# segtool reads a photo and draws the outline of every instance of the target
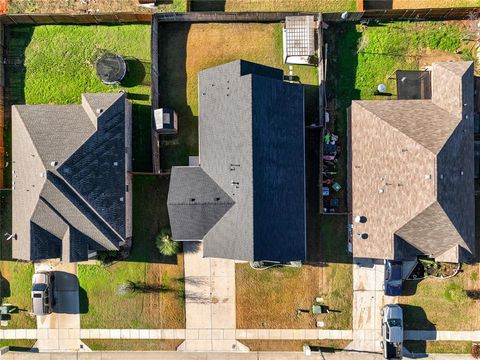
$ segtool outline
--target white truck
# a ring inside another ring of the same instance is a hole
[[[381,313],[382,317],[382,335],[383,339],[381,345],[385,359],[401,359],[403,355],[403,312],[401,306],[394,304],[384,305]]]

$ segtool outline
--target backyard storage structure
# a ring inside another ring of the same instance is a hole
[[[396,73],[397,95],[399,100],[431,99],[431,86],[430,71],[404,70],[397,70]]]
[[[285,26],[283,32],[283,49],[284,63],[291,64],[302,64],[307,65],[312,63],[312,58],[315,54],[315,34],[316,28],[315,21],[313,16],[286,16]]]
[[[154,115],[155,129],[157,133],[162,134],[176,134],[178,130],[177,123],[177,114],[174,110],[166,108],[162,108],[154,110]]]

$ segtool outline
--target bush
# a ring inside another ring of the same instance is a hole
[[[474,359],[479,359],[480,357],[480,344],[475,344],[477,343],[473,344],[472,345],[472,349],[471,354]]]
[[[465,302],[468,298],[467,292],[463,289],[461,285],[457,283],[449,283],[451,284],[447,285],[444,291],[443,295],[445,299],[451,302],[458,303]]]
[[[170,229],[164,228],[157,237],[156,240],[156,245],[160,253],[166,256],[172,256],[177,254],[179,250],[180,246],[180,244],[172,239]]]
[[[114,261],[119,259],[119,252],[117,251],[111,250],[108,250],[104,251],[98,251],[97,254],[97,260],[98,260],[105,266],[112,264]]]

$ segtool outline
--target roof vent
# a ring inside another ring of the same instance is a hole
[[[425,180],[430,180],[432,177],[432,175],[430,174],[426,174],[425,176]]]
[[[216,196],[215,201],[220,201],[220,199],[221,198],[217,197]]]
[[[193,202],[195,201],[195,198],[190,198],[190,201]]]
[[[367,221],[367,217],[363,216],[355,216],[354,220],[356,224],[357,223],[366,223]]]
[[[104,109],[102,108],[97,108],[96,111],[97,114],[99,114],[103,113]]]
[[[113,166],[118,166],[118,162],[116,160],[114,163],[113,161]]]
[[[384,193],[384,189],[381,188],[377,191],[381,194]]]
[[[464,170],[460,171],[460,175],[463,176],[464,175],[464,171],[462,171]]]
[[[42,178],[46,175],[42,172],[40,174],[41,179]]]
[[[123,202],[124,201],[124,197],[120,197],[120,201]]]
[[[59,163],[56,161],[51,161],[50,165],[53,167],[54,167]]]
[[[354,235],[357,239],[361,239],[364,240],[368,239],[368,234],[366,233],[358,233]]]
[[[444,174],[440,174],[440,179],[444,180],[442,179],[444,179]]]

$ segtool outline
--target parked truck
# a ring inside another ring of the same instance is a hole
[[[394,304],[384,305],[381,313],[382,317],[382,335],[383,339],[381,343],[385,359],[401,359],[403,355],[403,312],[401,306]]]

